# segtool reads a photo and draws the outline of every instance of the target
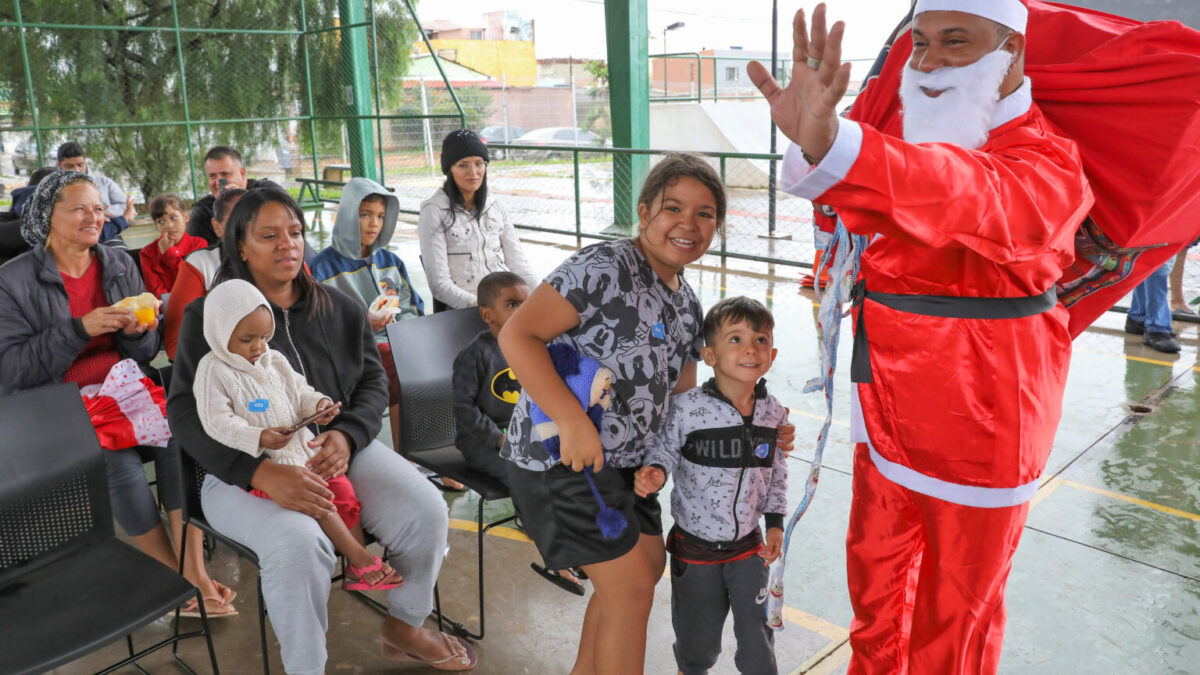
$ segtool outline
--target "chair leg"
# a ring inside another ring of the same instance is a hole
[[[215,648],[212,639],[211,627],[207,622],[207,617],[205,616],[203,624],[206,642],[209,653],[213,675],[219,675],[219,668],[215,652]]]
[[[266,629],[266,615],[265,600],[263,595],[261,577],[261,570],[257,580],[257,588],[259,608],[259,623],[264,675],[269,675],[269,659]]]
[[[444,617],[441,609],[439,588],[437,583],[435,581],[434,589],[435,611],[438,623],[438,632],[444,632]]]
[[[187,550],[187,534],[190,523],[190,519],[185,518],[182,529],[183,535],[180,544],[179,567],[178,574],[183,577]],[[172,645],[172,656],[178,661],[178,639],[180,632],[180,618],[181,608],[177,607],[175,611],[174,632],[174,636],[176,640]],[[198,592],[197,595],[199,605],[203,605],[202,594]],[[204,630],[207,632],[207,623]]]
[[[477,520],[477,560],[480,628],[479,635],[473,639],[481,640],[485,632],[485,598],[484,575],[484,542],[485,530],[483,524],[483,510],[484,500],[481,495],[478,503]]]

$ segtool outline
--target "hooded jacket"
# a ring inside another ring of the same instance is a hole
[[[67,293],[53,256],[42,244],[0,267],[0,352],[3,356],[3,365],[0,369],[0,394],[12,393],[62,381],[67,370],[90,340],[81,319],[71,317]],[[110,304],[145,291],[132,258],[126,253],[101,244],[91,247],[96,256],[94,264],[101,264],[101,284],[105,298]],[[160,339],[156,330],[130,336],[119,330],[114,335],[114,343],[122,358],[131,358],[140,363],[151,361],[159,351]]]
[[[271,303],[276,329],[270,343],[308,383],[334,400],[344,403],[340,414],[325,428],[344,432],[353,453],[369,444],[379,432],[383,413],[388,403],[387,380],[370,327],[359,303],[335,289],[327,289],[333,306],[324,314],[309,311],[311,298],[304,296],[287,311]],[[171,429],[185,450],[211,474],[229,484],[247,488],[257,467],[266,457],[254,457],[219,442],[206,433],[199,418],[194,390],[196,370],[199,362],[210,350],[203,334],[203,324],[208,296],[190,302],[185,311],[181,327],[167,408]]]
[[[291,425],[315,413],[319,402],[328,397],[314,389],[301,375],[291,368],[285,356],[270,348],[253,363],[227,349],[231,337],[239,322],[259,307],[272,309],[259,290],[248,282],[234,279],[223,283],[209,292],[203,328],[204,336],[211,350],[198,363],[193,384],[197,411],[204,430],[214,440],[255,457],[264,452],[277,463],[301,467],[317,452],[307,445],[315,436],[307,426],[299,429],[284,447],[277,449],[267,449],[259,445],[263,429]]]
[[[343,190],[332,233],[331,245],[316,255],[310,265],[314,277],[320,282],[333,287],[360,301],[366,308],[382,294],[395,295],[399,300],[401,312],[396,320],[421,316],[424,312],[423,301],[413,287],[405,266],[398,256],[386,249],[394,233],[399,211],[399,200],[381,185],[366,178],[354,177],[346,184]],[[383,196],[387,202],[383,227],[365,258],[361,254],[361,231],[359,223],[359,206],[364,198],[376,194]],[[380,342],[386,339],[385,331],[376,334]]]
[[[760,517],[766,515],[768,528],[781,526],[786,509],[787,473],[786,456],[776,448],[777,429],[787,416],[784,407],[766,391],[765,381],[760,381],[755,390],[755,405],[751,420],[747,422],[711,379],[703,385],[673,397],[662,431],[646,441],[643,465],[656,465],[675,478],[671,495],[671,513],[678,527],[692,535],[709,542],[733,542],[756,530]]]
[[[454,309],[475,306],[477,285],[490,272],[511,271],[525,279],[530,289],[535,289],[541,280],[533,272],[521,248],[519,239],[504,208],[494,198],[489,199],[478,218],[459,205],[453,205],[444,190],[440,188],[421,204],[418,226],[422,262],[433,297]]]

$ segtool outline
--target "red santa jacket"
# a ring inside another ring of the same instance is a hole
[[[1058,300],[1069,309],[1071,335],[1077,335],[1167,260],[1200,235],[1200,164],[1196,161],[1200,139],[1200,33],[1173,21],[1140,22],[1076,6],[1030,0],[1025,71],[1032,79],[1034,100],[1050,121],[1077,145],[1097,200],[1090,214],[1093,222],[1076,237],[1076,261],[1064,267]],[[892,136],[901,136],[899,84],[913,47],[909,33],[903,30],[892,45],[879,74],[856,99],[849,116]]]
[[[988,142],[976,151],[946,144],[911,144],[858,123],[841,120],[835,149],[811,172],[793,145],[785,156],[782,185],[786,191],[834,207],[850,232],[875,237],[863,255],[860,278],[869,293],[977,298],[1030,298],[1048,292],[1073,256],[1073,235],[1094,201],[1074,143],[1058,134],[1033,104],[1028,79],[1020,89],[1000,102]],[[856,386],[874,462],[885,476],[914,490],[959,503],[980,506],[1009,506],[1031,498],[1050,451],[1060,414],[1071,349],[1067,311],[1060,306],[1023,318],[985,319],[948,318],[896,310],[869,298],[859,308],[868,337],[871,383]]]

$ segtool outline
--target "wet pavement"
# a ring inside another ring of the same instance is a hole
[[[1124,316],[1110,313],[1076,341],[1060,429],[1008,582],[1008,624],[1001,673],[1200,673],[1200,455],[1200,366],[1197,362],[1197,324],[1175,323],[1184,352],[1169,356],[1153,351],[1122,331]],[[842,370],[835,388],[835,418],[816,499],[796,530],[788,563],[786,628],[776,636],[780,673],[844,673],[849,655],[846,631],[852,616],[846,592],[843,543],[850,498],[847,374]],[[487,636],[477,646],[481,662],[475,672],[500,675],[566,673],[571,665],[585,601],[543,581],[527,567],[537,553],[521,532],[502,526],[486,536]],[[818,371],[812,294],[799,288],[796,269],[743,262],[722,270],[718,260],[707,258],[687,275],[705,308],[724,296],[740,294],[765,300],[775,313],[778,359],[768,376],[770,390],[791,410],[800,443],[792,458],[791,505],[797,504],[824,408],[820,394],[802,394],[803,384]],[[378,656],[378,613],[337,590],[330,600],[329,673],[433,672],[416,666],[391,664]],[[261,671],[254,598],[255,569],[219,546],[211,567],[213,576],[238,588],[240,616],[213,622],[219,661],[224,673]],[[478,626],[475,598],[475,494],[448,497],[452,516],[451,551],[442,572],[442,600],[449,615]],[[668,582],[658,584],[649,630],[646,673],[673,673]],[[537,272],[548,272],[572,250],[575,240],[537,234],[526,236],[526,249]],[[420,291],[426,290],[413,226],[400,225],[393,243]],[[120,657],[121,644],[60,670],[71,673],[89,671]],[[727,625],[721,660],[713,674],[733,673],[733,638]],[[207,660],[201,642],[181,648],[190,663],[200,667]],[[499,518],[512,512],[507,501],[487,505],[486,518]],[[137,635],[141,644],[168,629],[162,621]],[[145,660],[152,672],[173,672],[163,656]],[[846,332],[838,362],[848,365],[850,341]],[[282,669],[272,639],[272,669]],[[313,245],[322,248],[324,234],[313,232]],[[1149,412],[1131,413],[1131,404]]]

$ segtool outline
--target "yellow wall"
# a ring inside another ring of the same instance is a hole
[[[536,61],[533,41],[516,41],[445,39],[435,39],[430,41],[435,51],[456,50],[458,63],[500,80],[503,73],[508,86],[536,86]],[[419,42],[414,45],[417,53],[427,53],[424,42]]]

